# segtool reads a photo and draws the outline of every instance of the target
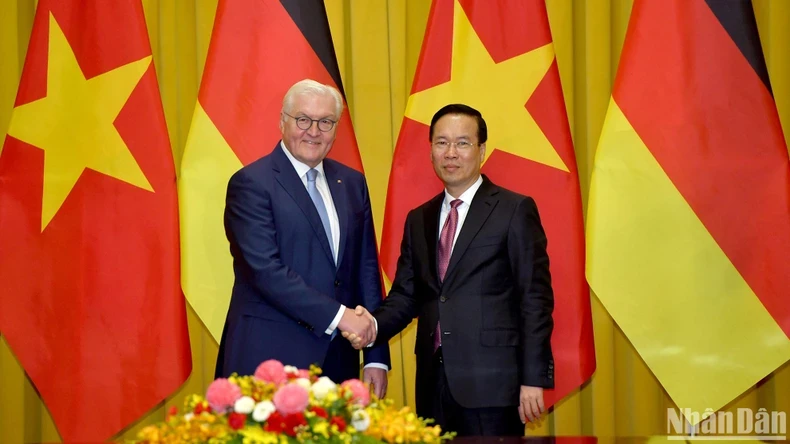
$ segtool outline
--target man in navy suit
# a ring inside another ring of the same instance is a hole
[[[261,362],[271,358],[303,369],[314,363],[322,366],[324,375],[339,383],[359,376],[360,353],[339,335],[340,330],[364,337],[367,344],[375,339],[375,327],[372,316],[355,316],[354,307],[361,306],[372,312],[380,305],[382,298],[376,240],[367,185],[361,173],[326,157],[333,145],[343,106],[342,97],[335,88],[310,80],[295,83],[285,95],[279,125],[283,136],[272,152],[235,173],[229,181],[226,201],[225,226],[234,262],[235,283],[220,345],[216,369],[216,377],[226,377],[233,373],[252,374]],[[385,395],[390,360],[388,345],[384,343],[364,350],[364,380],[370,383],[379,398]]]

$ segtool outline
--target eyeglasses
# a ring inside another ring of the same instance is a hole
[[[313,126],[313,122],[317,122],[318,129],[323,132],[330,132],[336,123],[337,122],[327,118],[319,119],[312,119],[306,116],[302,116],[296,117],[289,114],[283,112],[283,114],[295,120],[297,127],[303,130],[308,130]]]
[[[450,142],[442,140],[440,141],[432,142],[432,146],[437,149],[442,150],[448,149],[454,145],[457,150],[462,150],[469,149],[474,146],[479,145],[477,144],[466,141]]]

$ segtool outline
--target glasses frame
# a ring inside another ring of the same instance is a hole
[[[440,141],[431,142],[431,146],[436,149],[443,150],[449,149],[454,146],[458,150],[463,150],[471,148],[475,146],[480,146],[480,143],[475,143],[464,141],[451,142],[443,140],[438,140]],[[462,145],[469,145],[467,146],[460,146]]]
[[[318,128],[322,132],[330,132],[334,128],[337,123],[337,120],[333,120],[328,118],[314,119],[304,115],[300,116],[294,116],[284,112],[282,114],[291,118],[294,119],[296,126],[300,129],[306,131],[312,128],[314,122]],[[331,122],[332,125],[327,129],[325,130],[321,128],[321,122],[325,121]],[[303,127],[298,123],[302,119],[309,120],[310,122],[309,126]]]

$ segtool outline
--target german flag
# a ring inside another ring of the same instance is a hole
[[[281,137],[278,125],[283,97],[290,86],[307,77],[343,90],[323,0],[220,0],[196,108],[184,153],[178,187],[181,213],[182,255],[182,285],[188,300],[215,339],[220,340],[233,284],[232,260],[223,225],[223,215],[228,179],[241,167],[269,153]],[[362,172],[362,165],[348,109],[344,107],[335,142],[328,156]]]
[[[592,288],[679,408],[700,412],[722,408],[790,358],[790,270],[787,259],[790,248],[790,166],[750,1],[670,0],[665,1],[637,1],[634,5],[613,92],[595,160],[589,201],[587,275]]]
[[[64,441],[95,442],[108,439],[171,395],[187,378],[192,368],[184,298],[180,288],[176,176],[141,1],[135,0],[65,2],[53,0],[40,0],[8,133],[0,160],[0,330],[46,404]]]

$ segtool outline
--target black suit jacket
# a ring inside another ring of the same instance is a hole
[[[406,327],[414,317],[419,317],[415,348],[417,365],[416,396],[418,413],[426,416],[426,397],[432,396],[433,337],[437,322],[441,319],[444,365],[451,393],[460,405],[469,408],[518,406],[520,385],[553,388],[553,359],[550,342],[553,326],[553,301],[546,238],[534,199],[497,187],[484,176],[483,182],[474,197],[454,248],[444,282],[439,283],[437,261],[440,211],[444,192],[412,211],[407,216],[395,280],[388,296],[374,314],[378,323],[377,344],[386,341]]]

